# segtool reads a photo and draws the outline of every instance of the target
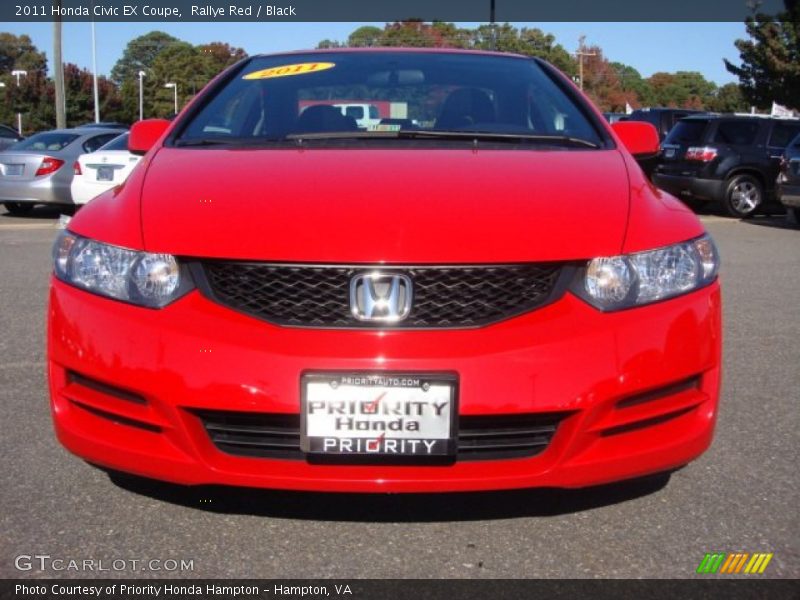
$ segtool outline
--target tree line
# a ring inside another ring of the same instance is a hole
[[[746,22],[748,38],[733,42],[740,54],[740,65],[725,61],[726,69],[740,81],[718,86],[697,71],[659,72],[645,78],[632,66],[610,60],[598,45],[581,46],[583,85],[588,95],[603,111],[622,112],[628,107],[655,106],[695,108],[719,112],[747,111],[752,106],[767,110],[773,101],[791,108],[800,108],[800,0],[784,0],[786,10],[775,17],[755,12]],[[98,78],[101,119],[129,123],[139,118],[139,71],[144,71],[144,117],[166,117],[173,113],[173,90],[164,87],[165,82],[177,83],[179,108],[221,70],[247,56],[245,50],[221,41],[196,46],[157,30],[131,40],[109,75]],[[578,78],[581,60],[556,41],[554,36],[537,28],[517,27],[507,23],[461,28],[452,23],[411,21],[356,28],[345,40],[321,40],[317,48],[397,46],[428,47],[449,47],[510,52],[546,59],[572,78]],[[52,127],[55,121],[54,86],[47,74],[47,56],[33,44],[29,36],[0,33],[0,83],[0,123],[15,124],[17,112],[22,113],[25,133]],[[68,62],[64,66],[68,127],[94,120],[92,73]],[[11,74],[14,69],[27,71],[27,75],[18,79]]]

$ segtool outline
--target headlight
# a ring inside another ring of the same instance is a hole
[[[53,249],[54,271],[57,278],[72,285],[103,296],[150,308],[160,308],[180,297],[193,287],[190,276],[172,255],[156,254],[131,250],[95,241],[64,231],[57,238]]]
[[[696,290],[709,284],[716,278],[719,266],[719,255],[710,236],[705,235],[694,240],[649,251],[620,256],[596,258],[591,260],[581,272],[572,288],[574,292],[599,309],[606,311],[612,311],[646,304],[670,298]]]

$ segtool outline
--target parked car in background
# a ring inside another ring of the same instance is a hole
[[[611,124],[619,121],[628,120],[628,116],[626,113],[604,112],[603,115],[607,122]]]
[[[779,173],[781,156],[790,141],[800,133],[800,120],[741,115],[707,115],[689,117],[680,121],[663,142],[659,162],[653,175],[654,184],[675,195],[702,201],[718,202],[729,215],[741,218],[752,216],[770,202],[774,202],[775,182]]]
[[[24,139],[24,137],[19,135],[17,130],[9,126],[0,124],[0,151],[7,149],[10,146]]]
[[[659,134],[660,139],[663,141],[674,126],[678,121],[691,115],[702,114],[707,114],[702,111],[687,109],[647,107],[634,110],[630,115],[626,115],[626,120],[649,122],[655,126]]]
[[[129,134],[125,133],[115,138],[94,152],[79,156],[73,166],[74,175],[71,186],[72,198],[75,205],[82,205],[107,189],[123,183],[139,161],[141,157],[128,151],[128,144]]]
[[[798,135],[787,146],[781,161],[780,171],[777,183],[777,197],[780,202],[786,209],[788,214],[793,217],[796,225],[800,226],[800,135]]]
[[[72,205],[71,186],[73,175],[73,164],[81,154],[93,152],[120,134],[119,129],[78,128],[56,130],[39,133],[15,144],[0,154],[0,201],[11,214],[25,214],[38,204]]]
[[[89,128],[117,129],[124,130],[129,130],[130,126],[122,123],[116,122],[90,122],[77,126],[78,129]]]

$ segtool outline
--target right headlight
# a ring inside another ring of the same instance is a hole
[[[708,285],[716,278],[719,266],[719,255],[711,237],[707,234],[697,239],[648,251],[619,256],[595,258],[588,262],[573,286],[573,292],[604,312],[644,305],[688,293]]]
[[[194,287],[187,270],[172,255],[150,253],[128,249],[85,238],[64,230],[56,239],[53,250],[54,272],[57,278],[71,285],[102,296],[149,308],[160,308],[172,302]]]

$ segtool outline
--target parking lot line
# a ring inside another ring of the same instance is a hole
[[[47,223],[0,223],[0,230],[39,230],[58,229],[58,222],[49,222]]]

